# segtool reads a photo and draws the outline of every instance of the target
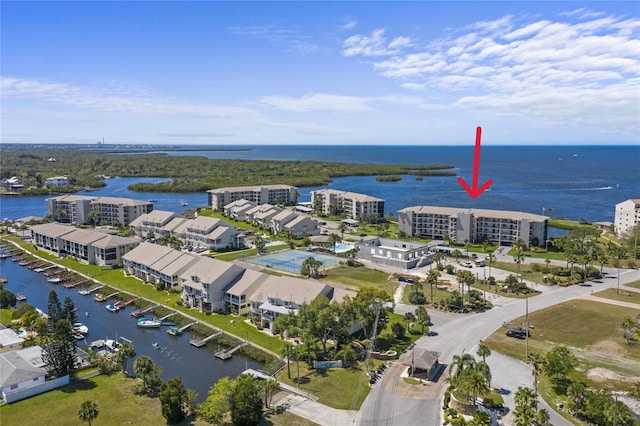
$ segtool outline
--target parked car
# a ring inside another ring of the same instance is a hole
[[[513,327],[506,332],[507,337],[512,337],[520,339],[526,338],[528,334],[529,335],[528,331],[521,327]]]

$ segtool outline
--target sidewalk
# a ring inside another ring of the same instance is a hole
[[[272,402],[273,406],[286,405],[288,411],[298,416],[316,423],[322,426],[340,426],[355,425],[358,411],[336,409],[298,395],[283,391],[275,395]]]

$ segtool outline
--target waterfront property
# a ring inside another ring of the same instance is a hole
[[[328,215],[331,214],[343,214],[348,218],[355,220],[360,218],[379,217],[384,217],[384,200],[382,199],[359,193],[342,191],[331,189],[323,189],[311,192],[311,201],[312,205],[316,210]]]
[[[432,245],[428,244],[389,239],[378,237],[362,238],[362,240],[356,243],[357,255],[359,259],[367,260],[377,264],[390,266],[407,269],[425,266],[431,263],[433,259]]]
[[[239,221],[246,221],[246,212],[251,209],[257,206],[257,204],[251,201],[244,199],[239,199],[228,204],[224,206],[224,215],[232,218]]]
[[[68,176],[56,176],[52,177],[46,178],[45,182],[45,186],[50,187],[57,187],[64,186],[69,184],[69,180]]]
[[[522,239],[527,245],[544,245],[547,237],[548,217],[529,213],[511,211],[430,206],[413,206],[398,211],[399,223],[399,230],[404,232],[408,235],[434,239],[449,239],[455,243],[490,241],[495,244],[502,245],[513,245],[518,239]]]
[[[125,274],[134,276],[139,279],[147,283],[151,283],[162,288],[180,290],[181,283],[179,279],[180,274],[187,270],[190,265],[196,262],[199,257],[191,253],[178,251],[166,246],[149,243],[142,243],[123,257],[123,270]]]
[[[114,226],[129,226],[131,222],[141,215],[153,211],[153,202],[136,200],[127,198],[71,195],[64,195],[47,199],[47,213],[53,220],[62,223],[76,224],[77,225],[89,223]]]
[[[284,230],[288,230],[293,238],[301,238],[306,234],[307,236],[318,235],[320,232],[320,228],[317,222],[309,217],[289,210],[284,210],[271,218],[271,232],[275,235],[277,235]]]
[[[199,257],[195,262],[191,263],[185,271],[179,276],[180,284],[182,288],[182,299],[185,305],[192,307],[204,312],[222,312],[225,310],[224,293],[233,283],[239,281],[245,270],[241,267],[234,264],[205,257]]]
[[[145,237],[152,232],[156,238],[165,237],[175,237],[185,245],[195,248],[217,249],[238,248],[244,247],[244,233],[236,230],[231,223],[219,219],[203,216],[199,216],[193,219],[189,219],[172,212],[162,211],[153,211],[138,218],[132,222],[131,227],[140,237]]]
[[[111,234],[104,230],[80,229],[70,225],[64,225],[56,223],[46,223],[48,224],[33,225],[30,229],[33,243],[39,248],[55,254],[60,257],[70,257],[82,262],[102,266],[116,266],[122,263],[122,256],[138,245],[140,241],[134,238],[123,237]]]
[[[39,346],[33,346],[27,348],[0,353],[0,391],[5,402],[10,403],[59,387],[63,386],[69,383],[69,376],[65,376],[61,378],[50,381],[46,381],[46,375],[45,364],[42,358],[42,348]]]
[[[237,200],[244,199],[252,202],[256,204],[270,204],[295,205],[297,200],[297,187],[286,185],[264,185],[260,186],[251,186],[229,187],[213,189],[208,191],[208,203],[212,210],[221,210],[227,205]]]
[[[630,199],[617,204],[616,203],[615,212],[615,231],[617,236],[624,236],[631,231],[636,225],[640,223],[640,199]]]
[[[260,228],[265,229],[271,229],[271,219],[283,211],[283,209],[279,207],[269,204],[260,204],[255,207],[250,209],[246,211],[246,221]]]

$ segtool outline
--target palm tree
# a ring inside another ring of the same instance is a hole
[[[290,364],[290,360],[292,352],[292,345],[288,343],[283,346],[281,354],[287,361],[287,366],[288,378],[291,379]]]
[[[541,371],[544,363],[544,359],[539,353],[535,352],[529,352],[527,361],[532,365],[534,377],[534,388],[537,395],[538,383],[538,378]]]
[[[517,271],[517,278],[518,276],[521,282],[522,280],[520,276],[520,265],[524,260],[524,256],[523,252],[519,249],[518,249],[514,257],[514,262],[516,263]]]
[[[152,359],[145,355],[142,355],[135,361],[134,366],[135,375],[143,380],[143,387],[145,391],[148,387],[148,381],[151,375],[155,368],[155,364],[153,363]]]
[[[348,361],[356,359],[357,355],[356,351],[355,350],[350,344],[342,345],[340,349],[336,354],[336,356],[341,357],[343,361],[343,367],[346,367],[348,365]]]
[[[462,302],[464,306],[464,285],[467,285],[469,290],[468,293],[470,296],[470,289],[471,283],[472,285],[475,280],[475,279],[473,275],[470,271],[461,271],[457,276],[457,280],[460,286],[462,295]]]
[[[489,347],[484,343],[480,342],[476,354],[481,357],[483,362],[485,362],[486,361],[486,357],[491,355],[491,351]]]
[[[408,312],[406,314],[405,312],[403,319],[406,324],[408,330],[410,327],[410,323],[416,321],[416,317],[413,313],[409,312]]]
[[[121,369],[123,373],[126,371],[127,360],[135,355],[135,350],[134,346],[130,343],[123,343],[119,348],[117,353],[117,357],[121,364]]]
[[[535,411],[537,408],[537,396],[533,390],[533,389],[524,386],[520,386],[517,391],[514,397],[514,401],[517,406],[527,406],[533,408]]]
[[[583,410],[589,392],[587,386],[584,382],[580,381],[573,381],[567,388],[567,395],[572,405],[574,410],[579,413]]]
[[[273,393],[277,386],[277,380],[272,378],[268,378],[265,380],[261,380],[261,387],[264,394],[264,403],[266,409],[270,406]]]
[[[93,420],[98,416],[99,412],[97,404],[93,401],[87,400],[82,403],[80,408],[78,412],[78,416],[81,421],[87,422],[89,426],[91,426]]]
[[[348,229],[346,223],[341,221],[339,225],[338,229],[341,235],[341,240],[344,240],[344,234],[347,230]]]
[[[422,328],[421,333],[424,334],[424,327],[430,323],[430,317],[427,311],[424,307],[420,306],[413,312],[417,321],[421,326]]]
[[[458,381],[457,387],[462,391],[468,394],[473,394],[473,412],[475,413],[477,406],[477,402],[478,396],[486,396],[490,391],[489,381],[483,371],[481,371],[476,367],[467,368],[461,375]]]
[[[433,286],[437,284],[439,276],[440,278],[440,273],[437,269],[435,270],[430,270],[426,278],[427,283],[430,285],[430,303],[432,307],[433,305]]]
[[[332,245],[333,249],[334,254],[335,253],[336,247],[336,245],[342,241],[342,240],[338,234],[332,233],[329,236],[329,241]]]
[[[550,420],[550,415],[549,413],[545,408],[541,409],[537,412],[535,421],[537,426],[549,426],[551,425]]]
[[[258,254],[262,254],[263,251],[266,244],[264,240],[261,235],[257,235],[254,239],[254,246],[256,247]]]
[[[455,258],[456,262],[458,261],[458,258],[463,254],[460,252],[461,251],[457,249],[453,251],[452,254]]]
[[[446,257],[441,253],[439,252],[434,255],[433,260],[436,262],[437,268],[438,269],[442,268],[440,262]]]
[[[457,379],[462,373],[466,369],[471,367],[475,367],[476,363],[475,358],[470,353],[464,353],[460,355],[454,355],[449,374],[450,378]]]

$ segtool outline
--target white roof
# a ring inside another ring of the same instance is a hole
[[[544,221],[550,218],[545,216],[523,212],[483,209],[473,209],[450,207],[428,206],[414,206],[399,210],[399,213],[404,213],[411,212],[421,214],[430,214],[448,216],[455,216],[462,213],[468,213],[473,214],[476,219],[482,217],[494,219],[501,219],[518,220],[527,219],[531,221]]]

